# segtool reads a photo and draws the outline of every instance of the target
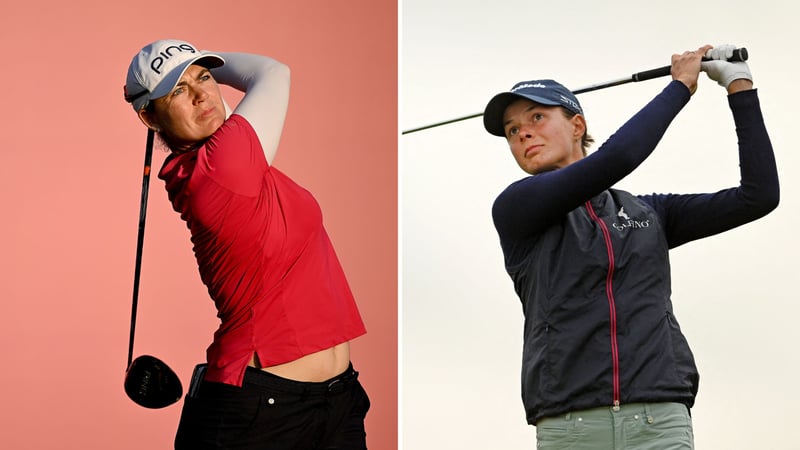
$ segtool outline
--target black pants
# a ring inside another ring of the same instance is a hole
[[[293,449],[366,450],[366,438],[364,419],[370,406],[368,396],[357,379],[358,375],[351,365],[346,371],[328,381],[309,383],[290,380],[253,368],[247,367],[242,387],[203,381],[195,396],[186,396],[175,443],[175,450],[257,450],[289,450]]]

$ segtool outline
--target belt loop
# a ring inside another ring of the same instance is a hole
[[[566,414],[564,418],[567,422],[568,421],[571,419],[571,412],[570,412],[566,413]]]
[[[330,382],[327,386],[327,393],[337,393],[342,391],[343,390],[343,386],[344,380],[340,378],[341,379],[336,379]]]
[[[651,413],[650,407],[650,403],[644,403],[644,410],[645,418],[647,423],[650,424],[654,423],[654,419]]]

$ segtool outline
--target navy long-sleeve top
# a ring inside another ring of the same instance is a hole
[[[526,255],[519,254],[518,244],[540,233],[551,224],[592,197],[609,188],[629,174],[651,154],[674,117],[690,99],[689,90],[680,81],[673,81],[649,104],[628,121],[595,152],[565,168],[525,178],[512,184],[497,198],[493,208],[493,219],[507,258],[512,257],[510,263]],[[644,196],[665,219],[666,231],[670,249],[687,242],[723,232],[763,216],[778,206],[779,188],[776,164],[771,143],[765,128],[756,89],[733,94],[728,97],[739,139],[739,153],[741,176],[740,186],[706,194],[676,195],[672,194]]]

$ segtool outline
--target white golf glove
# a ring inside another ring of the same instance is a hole
[[[727,59],[733,56],[733,52],[736,47],[733,45],[725,44],[712,48],[706,53],[705,57],[712,60],[701,62],[701,69],[706,72],[709,78],[715,81],[721,86],[727,88],[730,83],[738,79],[743,79],[752,80],[752,75],[746,62],[728,62]]]

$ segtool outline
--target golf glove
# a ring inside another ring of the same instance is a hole
[[[727,59],[733,56],[733,52],[736,47],[732,44],[721,45],[709,50],[704,57],[712,59],[711,60],[701,62],[701,69],[706,72],[709,78],[717,82],[721,86],[727,88],[730,83],[737,79],[743,79],[752,80],[752,75],[746,62],[728,62]]]

